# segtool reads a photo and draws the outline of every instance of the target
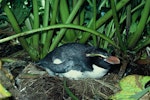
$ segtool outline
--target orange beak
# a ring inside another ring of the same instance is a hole
[[[118,58],[114,56],[110,56],[106,58],[103,60],[111,64],[120,64],[120,62],[119,58]]]

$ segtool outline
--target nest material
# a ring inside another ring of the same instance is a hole
[[[17,79],[18,91],[19,91],[17,96],[15,92],[15,97],[13,97],[17,100],[72,100],[71,98],[66,91],[64,85],[64,80],[66,80],[67,84],[67,86],[74,95],[81,100],[99,100],[108,99],[109,96],[113,94],[117,91],[119,90],[119,88],[115,86],[115,82],[109,79],[107,79],[108,77],[108,76],[106,76],[101,79],[90,79],[74,80],[70,80],[65,78],[55,77],[51,77],[44,71],[42,71],[36,67],[32,64],[28,64],[30,65],[26,66],[22,73],[15,79]],[[109,75],[110,79],[111,75]]]
[[[108,99],[109,96],[115,93],[120,89],[115,85],[117,81],[114,79],[114,75],[112,74],[107,75],[100,79],[88,79],[74,80],[70,80],[65,78],[57,77],[52,77],[47,74],[47,72],[42,70],[38,68],[33,64],[28,64],[30,65],[25,66],[22,72],[20,72],[18,76],[14,79],[16,80],[12,85],[7,87],[8,91],[10,91],[11,92],[14,99],[17,100],[72,100],[70,96],[66,91],[66,89],[64,86],[64,80],[65,80],[67,84],[67,88],[80,100],[99,100]]]
[[[59,78],[45,76],[37,79],[26,79],[26,82],[21,83],[22,85],[20,89],[21,96],[20,94],[19,100],[24,100],[24,98],[26,98],[25,100],[34,100],[32,99],[41,100],[59,100],[66,99],[70,98],[68,94],[66,92],[64,88],[63,79]],[[114,93],[114,91],[108,87],[107,86],[106,84],[104,85],[100,83],[104,83],[100,81],[101,80],[84,79],[82,80],[67,80],[67,85],[70,90],[76,96],[81,100],[82,99],[91,99],[89,100],[103,98],[107,99],[110,95]]]

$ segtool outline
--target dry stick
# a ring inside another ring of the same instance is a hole
[[[105,82],[101,80],[97,80],[95,79],[94,81],[99,83],[109,88],[115,92],[119,90],[118,88],[111,85],[107,82]]]
[[[119,75],[119,78],[120,80],[125,72],[128,62],[129,61],[124,61],[126,60],[122,61],[122,65],[119,72],[118,77]]]

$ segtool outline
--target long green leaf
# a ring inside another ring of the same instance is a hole
[[[41,53],[41,58],[43,58],[49,51],[50,46],[52,39],[54,30],[49,30],[47,34],[46,40],[44,45],[42,55]],[[50,5],[52,6],[53,4],[53,8],[51,9],[53,9],[52,14],[52,18],[49,20],[51,21],[50,25],[52,25],[56,23],[56,18],[58,17],[56,17],[58,13],[56,12],[58,12],[58,8],[59,0],[52,0],[55,2]]]
[[[79,100],[70,90],[67,86],[67,83],[65,79],[64,81],[64,88],[67,93],[72,99],[73,100]]]
[[[47,27],[48,25],[49,19],[49,15],[50,17],[49,12],[50,7],[49,4],[50,6],[50,1],[49,0],[45,0],[45,7],[44,12],[43,23],[43,27]],[[45,44],[46,38],[47,36],[47,32],[44,32],[41,37],[41,43]]]
[[[4,8],[4,10],[12,26],[14,30],[17,34],[15,35],[20,35],[18,34],[22,31],[21,30],[15,18],[15,17],[11,11],[8,5],[5,5]],[[35,52],[32,52],[37,50],[33,50],[35,49],[33,47],[28,45],[28,44],[24,37],[19,37],[18,39],[21,44],[23,47],[29,54],[33,60],[37,60],[38,57],[36,56],[39,55]]]
[[[116,9],[115,3],[114,0],[111,0],[111,5],[113,16],[114,23],[116,28],[117,37],[119,42],[119,44],[121,48],[121,50],[125,52],[126,51],[126,47],[123,42],[121,35],[120,27],[117,14]]]
[[[33,4],[33,11],[34,19],[34,23],[33,28],[35,29],[39,28],[39,15],[38,8],[39,10],[37,0],[32,0]],[[38,50],[37,47],[38,49],[39,43],[39,34],[34,34],[32,38],[33,40],[33,47],[37,50]]]
[[[66,24],[71,23],[71,22],[77,13],[79,9],[84,2],[86,0],[79,0],[71,13],[66,22]],[[61,39],[65,33],[66,31],[66,29],[61,29],[59,33],[56,37],[52,44],[51,43],[50,51],[51,51],[56,47],[57,47],[58,44]]]
[[[96,28],[98,28],[105,23],[108,19],[112,17],[112,10],[109,10],[105,15],[97,20],[96,24]],[[130,0],[121,0],[120,2],[116,4],[116,10],[118,11],[127,4]]]
[[[141,36],[145,26],[148,18],[149,16],[150,8],[149,3],[150,5],[150,0],[146,0],[144,8],[141,14],[141,18],[139,24],[138,24],[136,32],[131,35],[128,39],[128,48],[133,48],[136,44],[138,40],[139,42],[139,39]]]
[[[24,32],[10,36],[0,40],[0,43],[8,41],[15,38],[22,37],[20,36],[25,36],[31,34],[35,34],[37,32],[44,31],[52,29],[61,28],[72,28],[80,30],[87,32],[88,32],[97,36],[98,36],[107,41],[114,46],[119,49],[119,48],[114,41],[109,38],[103,34],[100,33],[94,30],[87,28],[83,26],[71,24],[58,24],[50,26],[37,29],[32,29],[34,30]]]

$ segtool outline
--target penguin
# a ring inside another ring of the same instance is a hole
[[[119,58],[118,58],[107,53],[107,51],[103,49],[88,45],[77,43],[68,43],[54,49],[53,51],[49,53],[41,60],[37,63],[39,67],[40,67],[46,70],[50,76],[54,76],[65,77],[70,79],[74,79],[76,80],[84,78],[100,78],[102,77],[108,72],[112,65],[117,64],[121,63],[120,62]]]

